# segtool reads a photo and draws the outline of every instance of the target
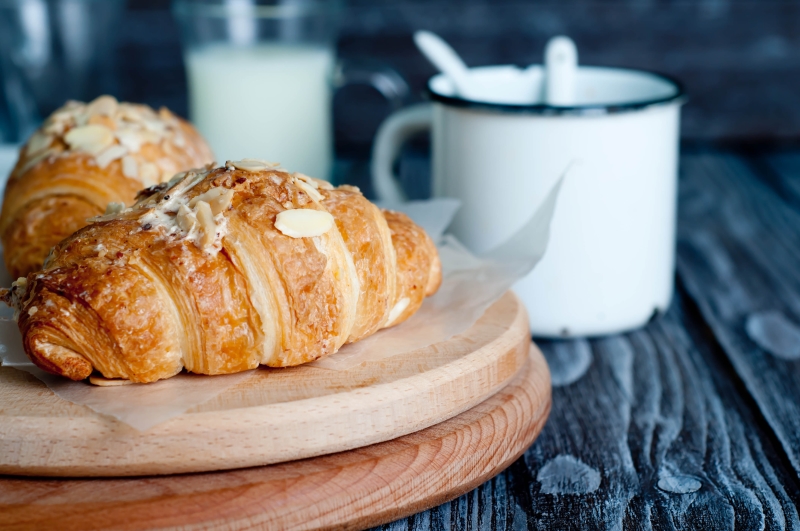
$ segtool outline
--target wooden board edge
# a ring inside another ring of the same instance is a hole
[[[318,528],[328,530],[348,529],[361,530],[389,523],[435,507],[442,504],[453,500],[471,491],[504,471],[525,453],[535,441],[549,417],[552,405],[550,389],[548,392],[548,398],[536,413],[537,422],[529,427],[529,432],[522,438],[522,442],[515,446],[515,452],[503,459],[492,471],[487,471],[476,477],[471,481],[458,486],[447,492],[443,492],[438,496],[415,502],[405,506],[391,509],[382,514],[376,514],[348,524],[344,527],[338,524],[334,524]]]
[[[241,442],[239,455],[226,455],[224,463],[202,448],[193,448],[191,444],[200,445],[203,423],[198,423],[206,413],[188,415],[169,428],[155,428],[155,436],[150,443],[135,436],[120,443],[143,452],[149,446],[170,446],[170,437],[181,437],[190,444],[180,443],[181,455],[172,461],[161,459],[148,463],[139,461],[132,463],[118,461],[76,465],[72,462],[60,466],[50,458],[46,466],[33,466],[29,463],[0,463],[0,474],[40,477],[132,477],[159,474],[206,472],[267,465],[344,451],[396,438],[431,426],[459,414],[491,396],[507,385],[526,361],[529,339],[526,311],[516,295],[510,294],[516,304],[509,328],[481,348],[447,365],[433,370],[425,377],[454,385],[468,376],[466,367],[477,361],[492,381],[490,386],[473,396],[467,396],[456,405],[444,402],[439,405],[439,409],[422,418],[412,415],[404,425],[394,421],[369,433],[363,433],[341,443],[300,449],[291,443],[276,444],[272,447],[284,448],[278,454],[268,456],[244,452],[245,447],[257,448],[257,442],[264,441],[260,432],[271,430],[272,406],[255,407],[242,412],[248,422],[238,423],[247,427],[247,433],[238,433],[233,423],[217,422],[213,431],[236,434],[236,442]],[[338,397],[340,403],[347,398],[349,403],[342,406],[356,420],[375,402],[360,395],[369,395],[371,389],[360,389]],[[86,439],[102,439],[103,435],[89,429],[76,429],[80,426],[71,425],[71,433]],[[325,404],[326,396],[302,400],[301,409],[312,404]],[[400,388],[405,384],[403,379],[384,385],[390,388]],[[66,446],[62,445],[60,454],[62,462],[66,460]],[[107,440],[107,449],[116,443],[113,437]],[[419,396],[415,395],[406,400],[419,401]],[[428,394],[434,393],[436,389],[430,387]],[[498,364],[508,366],[503,371]],[[14,441],[4,440],[4,445]],[[398,406],[395,411],[404,411]],[[167,435],[158,433],[167,430]]]
[[[499,473],[517,459],[533,442],[545,423],[551,405],[551,386],[546,363],[538,350],[532,348],[529,361],[509,385],[487,401],[443,423],[403,437],[356,450],[290,463],[225,472],[133,479],[56,479],[0,478],[0,489],[12,493],[22,490],[39,492],[33,497],[26,495],[33,505],[17,504],[0,505],[0,529],[118,529],[131,531],[145,529],[359,529],[395,520],[457,497]],[[120,501],[92,500],[87,493],[111,490],[124,496]],[[137,485],[152,494],[136,497]],[[409,458],[415,465],[414,470],[404,467]],[[82,493],[73,501],[68,499],[73,491]],[[427,493],[420,490],[419,485],[429,486]]]

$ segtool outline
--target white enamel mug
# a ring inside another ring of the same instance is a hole
[[[432,196],[457,198],[463,203],[450,230],[474,252],[485,251],[507,239],[526,222],[558,179],[567,172],[552,223],[549,246],[541,263],[514,288],[528,307],[532,332],[537,336],[591,336],[618,332],[637,328],[668,307],[673,293],[680,107],[686,98],[679,82],[650,72],[613,68],[581,67],[574,71],[573,103],[569,106],[544,104],[548,84],[543,67],[488,66],[469,70],[471,100],[458,97],[450,80],[439,74],[428,82],[429,103],[406,108],[390,116],[380,128],[373,147],[373,184],[379,199],[398,202],[404,197],[391,168],[405,140],[416,132],[430,128],[432,140]]]

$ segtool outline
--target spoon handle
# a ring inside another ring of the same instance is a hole
[[[414,33],[414,42],[426,58],[438,69],[451,79],[458,94],[466,97],[469,91],[468,86],[468,69],[465,63],[450,45],[437,35],[428,31],[422,30]]]
[[[558,36],[549,40],[546,47],[545,56],[546,87],[545,92],[546,101],[549,105],[558,106],[571,106],[575,104],[576,90],[576,82],[578,62],[577,50],[573,41],[566,36]]]

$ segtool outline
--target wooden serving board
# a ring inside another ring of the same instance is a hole
[[[527,362],[507,386],[484,402],[443,423],[394,440],[336,454],[282,464],[233,471],[163,477],[113,479],[44,479],[0,478],[0,530],[131,530],[152,529],[215,530],[254,529],[359,529],[388,522],[431,507],[461,495],[503,470],[523,453],[541,431],[550,409],[550,380],[546,362],[534,345]]]
[[[9,368],[0,368],[0,474],[46,476],[127,476],[196,472],[266,465],[339,452],[393,439],[440,423],[482,402],[505,386],[527,361],[530,340],[525,309],[514,295],[509,293],[496,302],[470,330],[455,338],[411,353],[364,364],[343,372],[305,366],[288,369],[260,369],[247,379],[205,403],[144,432],[59,398],[32,376]]]

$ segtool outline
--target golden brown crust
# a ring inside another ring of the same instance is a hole
[[[77,195],[47,195],[27,203],[25,209],[18,212],[13,223],[9,225],[3,235],[3,248],[11,250],[4,252],[7,268],[15,278],[41,268],[43,256],[47,256],[51,248],[57,243],[85,225],[88,218],[101,214],[103,210]]]
[[[51,363],[59,367],[59,374],[75,379],[70,373],[71,368],[63,365],[53,352],[69,352],[83,358],[106,377],[121,377],[137,381],[149,381],[175,374],[181,370],[180,353],[175,351],[176,335],[164,301],[158,294],[156,288],[142,276],[134,265],[122,260],[115,260],[108,257],[88,257],[67,267],[57,268],[37,278],[32,273],[31,290],[37,295],[18,318],[26,352],[38,365],[47,370],[46,364]],[[83,379],[89,375],[83,370],[79,374]]]
[[[397,271],[395,305],[397,315],[386,326],[392,326],[402,323],[418,310],[426,296],[436,292],[441,281],[441,269],[437,249],[425,231],[403,213],[385,210],[383,212],[392,235],[392,241],[396,255]]]
[[[174,173],[209,163],[212,159],[209,148],[191,125],[163,109],[158,113],[143,106],[130,106],[145,117],[152,126],[169,130],[171,137],[144,132],[146,140],[135,152],[124,152],[133,162],[135,175],[123,168],[124,157],[119,157],[101,167],[97,155],[72,148],[66,139],[69,132],[77,127],[71,114],[80,114],[82,107],[75,104],[68,113],[61,108],[53,116],[70,115],[61,121],[50,118],[22,149],[17,163],[6,186],[0,222],[0,233],[7,267],[12,276],[19,277],[39,269],[51,248],[65,237],[86,225],[86,219],[103,212],[108,204],[114,202],[131,204],[138,190],[147,185],[170,178]],[[114,133],[133,125],[101,115],[89,117],[89,124],[101,125]],[[109,146],[119,148],[120,155],[126,149],[115,139]],[[47,134],[56,124],[59,128],[57,132]],[[181,148],[175,145],[174,138],[180,138]]]
[[[390,231],[382,212],[356,189],[349,187],[342,187],[322,193],[325,197],[323,204],[335,218],[337,226],[349,251],[353,257],[360,284],[360,295],[356,321],[348,342],[354,342],[373,333],[382,327],[391,308],[395,301],[396,281],[396,263]]]
[[[339,231],[331,231],[320,238],[292,238],[281,233],[274,225],[277,214],[286,210],[286,206],[323,210],[322,206],[315,204],[293,183],[291,175],[281,172],[259,175],[237,170],[228,173],[238,192],[234,197],[230,219],[233,226],[255,234],[250,237],[260,245],[250,245],[246,252],[259,255],[257,261],[266,271],[260,273],[269,277],[262,281],[252,279],[250,284],[253,289],[267,289],[272,293],[274,310],[269,313],[283,325],[278,328],[281,337],[272,354],[266,353],[261,363],[271,366],[288,366],[306,362],[333,353],[345,343],[354,319],[354,311],[358,296],[351,287],[354,281],[348,268],[346,252]],[[208,188],[215,185],[213,181],[203,183]],[[197,190],[201,192],[206,189],[201,185]]]
[[[262,364],[278,367],[296,365],[333,353],[345,343],[404,320],[419,307],[438,269],[437,251],[424,231],[400,213],[382,213],[353,188],[311,190],[295,175],[278,170],[246,171],[229,166],[187,176],[144,194],[136,206],[87,226],[57,245],[44,271],[28,275],[16,304],[26,352],[43,369],[74,379],[84,379],[93,368],[105,377],[147,382],[172,376],[183,368],[201,374],[226,374],[250,369]],[[275,227],[279,213],[297,209],[330,212],[336,222],[325,232],[311,237],[291,237]],[[200,208],[211,197],[229,197],[209,227],[199,222]],[[403,298],[409,299],[401,314],[392,316],[392,311]],[[210,241],[203,236],[208,229],[213,233]]]

